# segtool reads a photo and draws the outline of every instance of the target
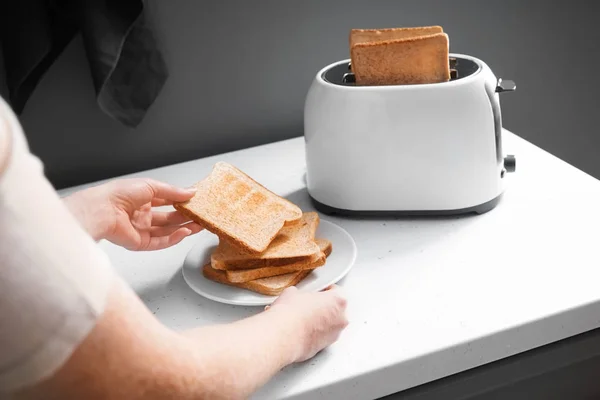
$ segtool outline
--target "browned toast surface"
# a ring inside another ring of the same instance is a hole
[[[211,232],[219,236],[221,240],[228,241],[233,245],[250,253],[259,253],[265,251],[271,242],[285,225],[297,222],[302,216],[302,211],[294,204],[270,191],[232,165],[222,162],[218,162],[206,178],[195,184],[197,191],[193,198],[186,202],[175,204],[175,208]]]
[[[256,292],[261,294],[273,296],[281,294],[287,287],[294,286],[308,276],[312,270],[304,270],[286,274],[270,277],[253,280],[248,282],[236,283],[229,281],[225,272],[212,268],[210,264],[205,264],[202,270],[204,276],[208,279],[219,283],[241,288]]]
[[[281,266],[293,263],[311,263],[317,261],[321,252],[318,245],[314,239],[320,220],[317,212],[305,212],[298,223],[292,225],[284,226],[264,252],[260,253],[249,253],[225,241],[220,241],[218,246],[211,256],[211,264],[214,269],[229,270],[245,269],[276,266]]]
[[[449,40],[446,33],[436,33],[431,35],[408,37],[408,38],[356,43],[351,47],[351,62],[357,85],[396,85],[436,83],[450,80],[449,55]]]
[[[302,270],[311,270],[325,265],[326,259],[331,253],[332,249],[332,245],[330,241],[323,239],[318,239],[315,241],[319,244],[320,252],[319,256],[315,261],[309,262],[298,262],[287,265],[238,270],[225,270],[228,281],[233,282],[245,282],[266,277],[281,275]]]

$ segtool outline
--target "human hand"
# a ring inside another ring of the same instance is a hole
[[[314,356],[320,351],[337,341],[341,333],[348,324],[346,313],[347,302],[336,285],[332,285],[324,291],[316,293],[312,292],[301,292],[295,287],[288,288],[275,300],[271,306],[267,306],[265,310],[281,311],[293,316],[301,323],[302,341],[301,350],[296,362],[306,361]]]
[[[153,207],[169,205],[188,200],[194,195],[195,189],[184,189],[175,187],[168,184],[150,179],[119,179],[78,192],[64,199],[66,205],[92,237],[96,240],[105,239],[130,250],[159,250],[175,245],[188,236],[199,232],[202,228],[177,211],[165,212],[154,210]]]

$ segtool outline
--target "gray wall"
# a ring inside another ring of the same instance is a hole
[[[315,72],[328,63],[348,57],[348,29],[355,27],[384,27],[441,24],[450,35],[451,51],[470,54],[485,59],[499,77],[514,79],[518,86],[517,92],[503,97],[504,122],[507,128],[595,176],[600,178],[600,141],[595,118],[600,108],[598,76],[600,34],[595,26],[600,10],[600,2],[586,1],[505,0],[501,1],[467,0],[289,0],[236,1],[152,0],[149,9],[159,25],[159,34],[171,72],[168,83],[141,126],[134,130],[128,130],[102,113],[95,103],[93,90],[80,40],[75,40],[45,77],[21,117],[33,150],[45,162],[48,175],[57,188],[301,135],[304,96]]]

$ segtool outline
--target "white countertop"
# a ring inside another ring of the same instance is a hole
[[[600,326],[600,251],[600,181],[506,131],[503,137],[504,151],[517,157],[517,172],[508,175],[509,186],[501,203],[488,214],[463,218],[378,220],[324,217],[344,227],[354,238],[358,247],[357,263],[341,283],[348,298],[350,324],[337,343],[308,362],[285,369],[255,395],[255,399],[372,399],[409,388],[596,328]],[[260,308],[222,305],[200,297],[187,286],[181,275],[181,265],[195,238],[191,237],[173,248],[157,252],[130,252],[104,242],[100,244],[109,255],[117,271],[129,282],[152,312],[165,324],[175,329],[184,329],[212,323],[232,321],[259,312]],[[289,198],[305,210],[312,209],[304,187],[304,150],[303,137],[131,175],[150,177],[185,186],[203,178],[218,159],[232,163],[274,191]]]

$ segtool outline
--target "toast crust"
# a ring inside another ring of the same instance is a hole
[[[252,269],[238,270],[229,270],[225,271],[228,281],[234,283],[240,283],[270,277],[306,270],[313,270],[326,264],[326,257],[324,253],[320,253],[320,254],[316,261],[308,263],[302,262],[294,263],[286,266],[266,267]]]
[[[316,238],[315,241],[319,247],[321,251],[326,257],[330,256],[333,250],[333,247],[332,242],[326,239],[320,238]]]
[[[313,254],[309,256],[302,256],[273,259],[260,259],[238,260],[234,263],[231,264],[220,261],[213,261],[211,258],[211,266],[216,269],[227,271],[239,271],[270,267],[282,267],[287,266],[290,264],[295,264],[310,263],[318,261],[320,257],[320,252],[317,247],[314,248],[318,250]]]
[[[220,283],[249,290],[258,293],[271,296],[276,296],[282,293],[286,288],[297,284],[309,275],[312,270],[305,270],[277,276],[258,279],[247,282],[240,283],[228,282],[226,273],[223,271],[213,269],[209,263],[202,267],[203,275],[208,279]]]
[[[309,262],[305,262],[293,263],[288,265],[276,267],[265,267],[247,270],[226,270],[227,279],[231,282],[245,282],[266,277],[281,275],[297,271],[310,269],[311,270],[325,265],[326,259],[332,252],[332,245],[330,241],[323,239],[316,239],[320,249],[320,253],[316,260]]]
[[[243,172],[232,165],[223,162],[219,162],[214,165],[210,174],[195,185],[198,190],[194,197],[186,202],[174,204],[174,208],[209,231],[217,235],[221,239],[249,253],[260,253],[266,250],[269,245],[283,227],[297,223],[303,215],[301,209],[289,201],[269,190]]]
[[[351,62],[357,85],[396,85],[436,83],[450,80],[449,55],[449,41],[447,33],[435,33],[435,34],[369,42],[355,43],[351,48]]]
[[[314,239],[320,220],[319,215],[315,212],[305,212],[301,220],[293,225],[283,227],[265,251],[261,253],[249,253],[225,241],[220,241],[218,246],[211,256],[211,264],[213,268],[223,270],[251,269],[256,268],[282,266],[293,263],[305,263],[317,261],[321,251]]]
[[[443,28],[440,26],[434,25],[436,26],[412,27],[392,28],[370,29],[351,29],[349,36],[349,41],[351,49],[356,43],[372,42],[401,39],[413,37],[432,35],[438,33],[443,33]]]

